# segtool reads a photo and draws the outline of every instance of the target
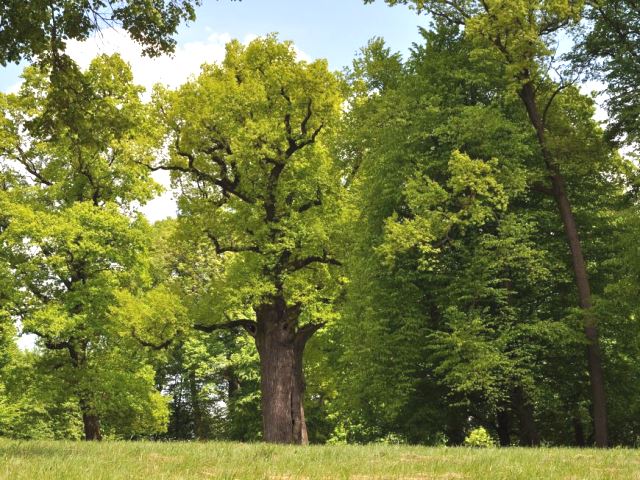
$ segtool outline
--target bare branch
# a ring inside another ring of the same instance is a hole
[[[322,206],[322,193],[319,186],[316,191],[316,198],[305,203],[298,207],[296,210],[299,213],[303,213],[308,210],[316,206]],[[292,203],[293,199],[292,197],[288,203]]]
[[[44,344],[46,348],[53,350],[58,350],[67,349],[72,346],[70,340],[57,340],[52,338],[51,335],[46,334],[43,332],[33,328],[24,329],[23,333],[34,334],[41,338],[45,340]]]
[[[572,83],[563,83],[557,88],[554,91],[547,102],[543,111],[542,120],[542,124],[544,129],[546,127],[546,123],[548,112],[556,96],[563,90],[573,84]]]

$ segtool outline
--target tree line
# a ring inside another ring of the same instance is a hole
[[[196,2],[33,2],[33,12],[9,3],[1,7],[0,63],[30,59],[19,92],[0,96],[0,435],[18,438],[133,438],[262,440],[279,443],[401,442],[458,445],[469,431],[482,425],[504,445],[636,445],[640,437],[638,296],[640,280],[637,144],[640,10],[632,1],[391,1],[428,15],[431,23],[405,59],[373,38],[342,73],[330,72],[326,61],[298,61],[291,43],[270,35],[245,44],[229,42],[223,62],[203,66],[199,75],[173,91],[157,85],[146,103],[128,65],[117,56],[99,55],[84,72],[65,53],[65,39],[83,39],[106,25],[121,24],[152,56],[171,50],[179,22],[194,19]],[[179,217],[149,224],[140,209],[162,191],[152,174],[167,170],[177,195]],[[594,79],[603,84],[607,123],[596,122],[596,102],[580,85]],[[17,333],[37,335],[35,350],[19,350]]]

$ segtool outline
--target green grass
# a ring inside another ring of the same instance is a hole
[[[35,441],[23,442],[0,440],[0,479],[20,480],[75,479],[190,479],[274,479],[349,479],[358,480],[389,479],[440,480],[479,479],[513,480],[562,479],[609,479],[640,480],[640,451],[625,449],[599,451],[588,449],[498,449],[434,448],[407,446],[330,446],[290,447],[259,444],[215,443],[183,443],[111,442],[95,443]]]

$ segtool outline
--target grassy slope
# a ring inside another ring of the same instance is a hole
[[[144,443],[107,442],[90,444],[78,442],[19,442],[0,440],[0,479],[20,480],[73,479],[274,479],[409,479],[421,480],[496,479],[512,480],[521,479],[609,479],[640,480],[640,451],[619,449],[603,451],[568,449],[491,449],[437,448],[399,446],[358,446],[286,447],[261,444],[209,443]]]

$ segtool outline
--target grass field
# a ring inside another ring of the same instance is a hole
[[[534,479],[611,479],[640,480],[640,451],[624,449],[600,451],[588,449],[496,449],[438,448],[375,445],[371,446],[332,446],[290,447],[261,444],[211,443],[180,443],[114,442],[92,443],[70,442],[21,442],[0,440],[0,479],[18,480],[73,479],[159,479],[344,479],[363,480],[402,479],[427,480],[494,479],[499,480]]]

